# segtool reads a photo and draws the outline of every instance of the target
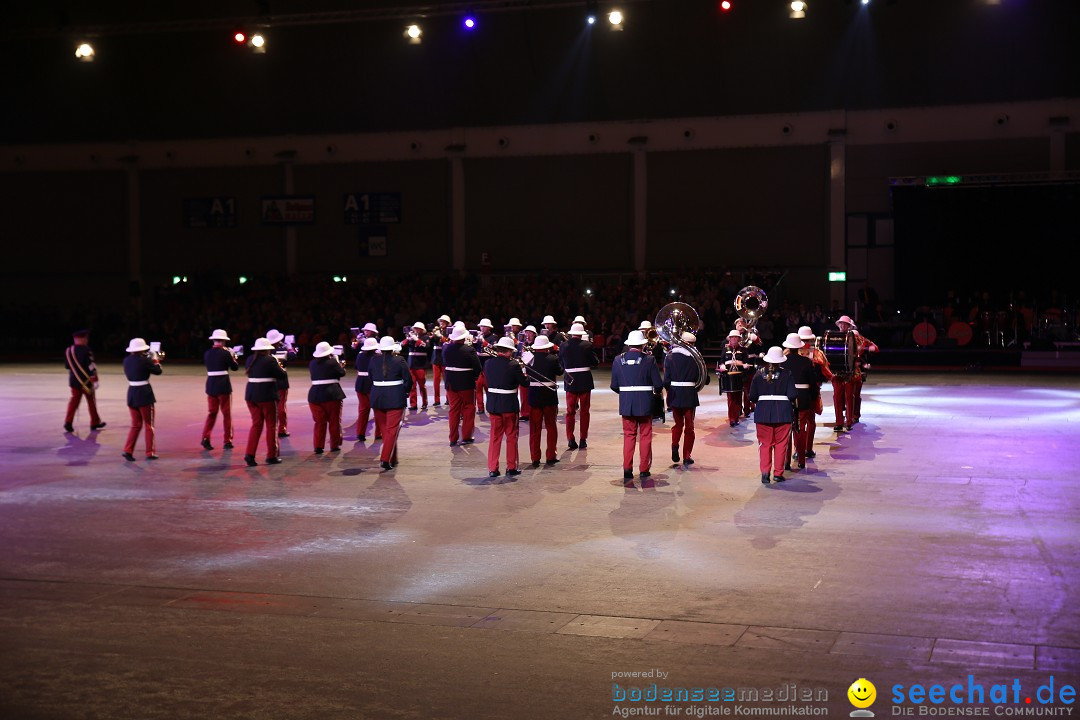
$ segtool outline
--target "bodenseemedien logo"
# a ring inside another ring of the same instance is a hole
[[[850,717],[874,717],[874,713],[868,709],[874,702],[876,698],[876,688],[870,681],[864,678],[858,678],[848,689],[847,693],[849,701],[857,709],[850,713]]]

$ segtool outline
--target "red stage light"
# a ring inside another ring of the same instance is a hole
[[[238,44],[242,44],[246,42],[247,39],[245,34],[242,32],[236,32],[233,37],[234,41]]]

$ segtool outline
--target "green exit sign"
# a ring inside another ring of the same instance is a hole
[[[830,282],[846,282],[846,272],[842,271],[836,272],[830,271],[828,274],[828,278]]]

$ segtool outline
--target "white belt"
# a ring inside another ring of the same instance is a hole
[[[790,398],[784,395],[763,395],[758,398],[758,401],[769,400],[778,401],[791,402]]]
[[[488,392],[498,394],[508,394],[512,395],[517,393],[517,391],[511,389],[491,388],[487,388]]]
[[[319,385],[336,384],[340,384],[340,379],[322,379],[320,380],[312,380],[310,385]]]
[[[673,387],[696,387],[696,383],[687,381],[673,381],[669,384]]]
[[[379,387],[384,387],[401,385],[405,384],[403,380],[396,380],[392,381],[373,381],[373,385]]]
[[[567,368],[564,372],[586,372],[592,369],[588,367],[580,367],[578,368]]]
[[[652,392],[656,389],[651,386],[626,386],[618,388],[620,392],[625,391],[633,391]]]
[[[274,378],[249,378],[247,382],[254,383],[265,383],[274,382],[277,380]]]
[[[208,371],[207,374],[209,376],[225,376],[229,374],[227,370],[225,371]]]
[[[471,371],[475,371],[475,368],[461,368],[457,367],[445,366],[444,369],[446,371],[457,371],[462,372]]]
[[[144,380],[142,381],[129,381],[129,385],[133,387],[138,386],[142,386],[149,385],[149,380]]]
[[[409,352],[408,355],[411,356],[426,356],[427,353],[421,352]]]
[[[795,384],[796,389],[809,389],[811,386],[808,384]]]
[[[367,371],[357,371],[357,375],[362,377],[366,377],[369,376],[369,372]]]

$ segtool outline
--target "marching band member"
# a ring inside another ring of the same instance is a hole
[[[642,479],[650,477],[652,454],[652,433],[651,414],[654,394],[659,393],[664,385],[653,357],[642,353],[642,348],[647,342],[641,330],[630,331],[626,342],[627,350],[615,358],[612,366],[611,389],[619,395],[619,413],[622,417],[624,484],[634,479],[633,462],[635,447],[639,438],[641,443],[640,458],[640,472]]]
[[[433,406],[438,408],[441,404],[441,394],[444,371],[443,372],[444,363],[442,354],[443,346],[449,339],[451,320],[449,316],[444,314],[437,319],[437,328],[433,331],[432,344],[432,358],[434,402]]]
[[[590,422],[591,393],[595,386],[592,370],[600,364],[592,344],[585,338],[586,332],[581,323],[574,323],[569,332],[569,338],[558,351],[560,361],[565,369],[564,384],[567,399],[566,432],[569,449],[587,448],[587,440]],[[581,441],[579,446],[575,438],[575,420],[579,406],[581,415]]]
[[[224,436],[224,449],[233,449],[233,430],[231,416],[231,402],[232,390],[229,372],[238,370],[239,366],[235,354],[224,344],[230,340],[225,329],[215,329],[209,339],[213,341],[213,346],[204,353],[204,361],[207,371],[205,390],[208,404],[208,413],[203,428],[201,445],[206,450],[213,450],[210,438],[219,410],[222,416]]]
[[[555,352],[557,352],[559,347],[566,341],[567,336],[558,330],[557,324],[552,315],[546,315],[543,319],[542,323],[543,329],[540,334],[547,337],[555,347]]]
[[[847,429],[850,430],[850,425],[860,422],[861,410],[861,393],[865,378],[865,372],[869,367],[868,352],[878,352],[879,348],[876,344],[863,336],[848,316],[842,316],[836,323],[841,332],[854,331],[856,339],[856,369],[853,378],[853,412]]]
[[[311,384],[308,395],[308,402],[314,422],[313,443],[315,454],[323,454],[327,431],[329,429],[331,453],[339,451],[343,441],[341,423],[341,416],[345,395],[339,380],[346,375],[343,363],[334,354],[334,348],[327,342],[319,342],[313,353],[313,358],[309,365]]]
[[[520,334],[522,330],[522,324],[519,318],[513,317],[508,320],[507,327],[509,328],[509,332],[507,336],[515,342],[515,345],[518,342]]]
[[[786,460],[793,418],[793,403],[798,399],[793,374],[780,366],[788,360],[779,346],[773,346],[763,358],[765,366],[756,372],[751,382],[749,395],[754,406],[754,418],[759,448],[759,466],[762,484],[769,485],[771,468],[775,482],[785,482],[782,469]]]
[[[357,442],[366,442],[366,435],[367,427],[371,414],[371,400],[370,395],[372,387],[369,371],[370,364],[375,355],[378,348],[378,342],[375,338],[366,337],[355,360],[355,368],[357,372],[355,387],[359,403],[359,414],[357,424]],[[375,432],[375,441],[382,438],[382,428],[376,423]]]
[[[815,410],[815,396],[819,394],[822,377],[819,368],[808,355],[801,351],[807,346],[797,333],[789,333],[782,344],[787,358],[785,369],[791,373],[797,393],[795,413],[793,420],[794,452],[799,470],[804,469],[805,465],[809,428],[812,423]],[[791,470],[790,451],[786,455],[785,470]]]
[[[486,380],[482,370],[489,357],[483,350],[493,345],[497,339],[492,331],[493,327],[490,319],[484,317],[478,324],[479,332],[475,349],[478,354],[481,367],[481,372],[476,382],[475,393],[476,413],[485,414],[484,400],[485,396]]]
[[[533,344],[538,334],[534,325],[528,325],[521,333],[516,354],[519,358],[523,357],[525,352],[530,352]],[[519,399],[521,411],[520,421],[528,422],[531,414],[528,399],[528,388],[523,386],[520,390]]]
[[[690,352],[682,346],[676,345],[666,357],[663,378],[664,386],[667,390],[667,404],[672,412],[674,424],[672,431],[672,463],[680,463],[680,441],[685,431],[685,441],[682,457],[683,465],[687,467],[695,463],[691,456],[695,439],[695,423],[696,407],[700,404],[697,388],[698,368]],[[692,346],[696,341],[696,335],[685,331],[681,336],[682,343]]]
[[[380,354],[372,360],[369,370],[372,383],[371,402],[376,418],[376,423],[383,428],[383,443],[380,455],[382,471],[389,470],[398,464],[397,445],[400,428],[403,421],[407,399],[413,382],[409,369],[405,360],[397,355],[401,348],[390,336],[384,336],[380,341],[378,347]]]
[[[127,399],[132,424],[124,448],[123,457],[130,462],[135,460],[133,453],[140,432],[145,425],[146,460],[156,460],[154,424],[155,415],[154,410],[156,399],[149,381],[150,375],[161,375],[162,371],[158,357],[147,353],[149,346],[143,338],[132,338],[126,350],[128,355],[123,362],[123,369],[129,385]]]
[[[759,335],[747,327],[745,321],[739,317],[735,324],[735,329],[740,333],[741,345],[746,354],[746,362],[756,370],[762,365],[761,354],[762,343]],[[748,418],[753,410],[753,405],[748,392],[744,392],[742,414]]]
[[[443,355],[445,363],[445,381],[449,406],[449,441],[451,446],[457,445],[459,437],[459,425],[463,444],[474,443],[473,437],[475,418],[475,397],[477,381],[483,371],[475,349],[465,343],[470,334],[463,326],[455,328],[450,337],[451,342],[444,346]]]
[[[285,335],[272,328],[266,335],[267,340],[273,345],[276,352],[285,349],[285,358],[279,362],[285,374],[276,380],[278,393],[277,424],[276,430],[279,438],[289,437],[287,410],[287,401],[289,393],[289,380],[285,368],[289,361],[297,358],[297,352],[291,347],[286,347],[284,341]]]
[[[817,383],[814,412],[808,416],[808,420],[806,433],[807,437],[805,457],[810,458],[817,457],[813,448],[813,444],[816,431],[816,415],[823,414],[823,403],[820,389],[823,382],[831,382],[833,377],[828,361],[823,351],[814,345],[817,338],[810,326],[801,326],[798,333],[800,338],[806,344],[800,350],[800,354],[804,354],[811,358],[818,370],[821,380]]]
[[[582,328],[586,330],[586,334],[583,336],[585,340],[586,339],[592,340],[588,332],[588,324],[585,319],[582,315],[577,315],[572,322],[572,324],[578,324],[582,325]]]
[[[564,373],[557,357],[549,352],[555,347],[548,336],[540,335],[532,345],[532,358],[525,362],[534,372],[530,375],[529,392],[530,418],[530,449],[533,468],[539,467],[541,454],[541,435],[546,426],[547,433],[546,454],[546,465],[551,466],[557,463],[557,430],[556,423],[558,400],[556,377]]]
[[[852,425],[858,421],[857,402],[856,398],[861,393],[862,375],[860,367],[861,363],[857,362],[853,373],[836,373],[832,380],[834,391],[835,424],[834,431],[838,433],[851,430]],[[878,350],[878,346],[860,335],[855,329],[854,323],[848,315],[842,315],[835,323],[842,333],[850,331],[855,332],[856,342],[856,359],[860,358],[867,352]]]
[[[266,432],[267,464],[281,463],[278,435],[275,431],[277,427],[277,412],[279,405],[278,380],[287,379],[286,372],[279,361],[270,354],[274,351],[274,345],[266,338],[258,338],[251,350],[253,351],[246,361],[246,370],[248,378],[245,394],[245,400],[252,418],[244,459],[248,466],[256,466],[255,454],[265,425]]]
[[[507,336],[496,341],[495,349],[499,356],[490,359],[484,368],[487,379],[487,405],[491,428],[488,461],[489,477],[500,476],[499,463],[502,441],[505,436],[507,476],[520,475],[518,449],[520,409],[517,396],[519,387],[529,387],[529,382],[520,363],[512,357],[516,347],[514,341]]]
[[[93,354],[88,345],[89,330],[80,330],[73,333],[73,343],[65,352],[65,364],[69,371],[69,386],[71,393],[64,424],[64,430],[68,433],[74,433],[73,421],[82,398],[86,397],[90,418],[90,430],[98,430],[106,426],[99,416],[96,403],[96,392],[99,382]]]
[[[431,351],[431,344],[427,336],[427,329],[423,322],[417,321],[412,326],[413,331],[401,346],[407,354],[407,363],[414,383],[409,396],[409,410],[417,410],[417,391],[419,391],[423,410],[428,408],[426,384],[426,369],[429,363]]]
[[[378,329],[374,323],[368,322],[363,326],[361,334],[359,338],[361,342],[369,337],[378,341]]]
[[[745,379],[748,372],[752,372],[752,367],[749,363],[741,342],[742,335],[738,330],[732,329],[727,336],[728,345],[724,350],[724,360],[718,364],[717,371],[719,376],[725,380],[721,385],[727,384],[728,389],[720,391],[727,395],[728,418],[730,427],[739,425],[743,407],[743,396],[746,390]]]

